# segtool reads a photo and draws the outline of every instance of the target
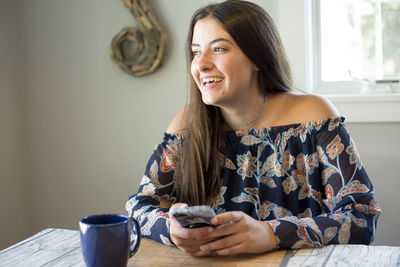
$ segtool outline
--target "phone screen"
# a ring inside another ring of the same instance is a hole
[[[186,208],[170,209],[170,213],[183,227],[190,228],[195,228],[207,226],[216,226],[211,223],[211,218],[215,215],[214,211],[208,206],[194,206]]]

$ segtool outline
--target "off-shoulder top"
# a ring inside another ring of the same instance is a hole
[[[380,212],[380,208],[374,199],[374,189],[362,163],[354,142],[345,127],[343,116],[323,120],[287,125],[237,131],[224,132],[226,144],[225,152],[220,157],[222,165],[222,183],[218,200],[213,208],[217,214],[227,211],[242,211],[258,220],[268,221],[279,241],[278,248],[292,248],[315,247],[330,244],[346,244],[351,243],[368,244],[372,241]],[[141,225],[142,235],[172,246],[169,236],[169,207],[177,200],[174,190],[175,163],[173,157],[180,143],[184,141],[183,135],[165,133],[162,142],[157,145],[148,163],[137,193],[131,196],[126,204],[126,209],[130,216],[137,218]]]

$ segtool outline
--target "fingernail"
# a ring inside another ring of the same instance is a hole
[[[208,247],[206,246],[200,246],[200,250],[205,252],[208,251]]]

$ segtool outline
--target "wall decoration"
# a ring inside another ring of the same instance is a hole
[[[112,39],[110,51],[111,58],[117,66],[126,72],[134,76],[143,76],[152,73],[160,65],[165,51],[166,41],[166,35],[155,16],[150,9],[146,0],[123,0],[124,4],[133,15],[140,26],[141,30],[136,29],[129,27],[124,28]]]

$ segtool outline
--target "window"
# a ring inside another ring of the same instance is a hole
[[[381,93],[400,92],[400,0],[311,0],[313,17],[311,23],[313,38],[313,52],[315,57],[312,71],[314,86],[317,86],[317,90],[334,93],[377,92]]]
[[[307,86],[315,93],[327,95],[336,106],[341,105],[356,118],[352,121],[400,121],[400,0],[305,0],[308,63],[307,76]]]

